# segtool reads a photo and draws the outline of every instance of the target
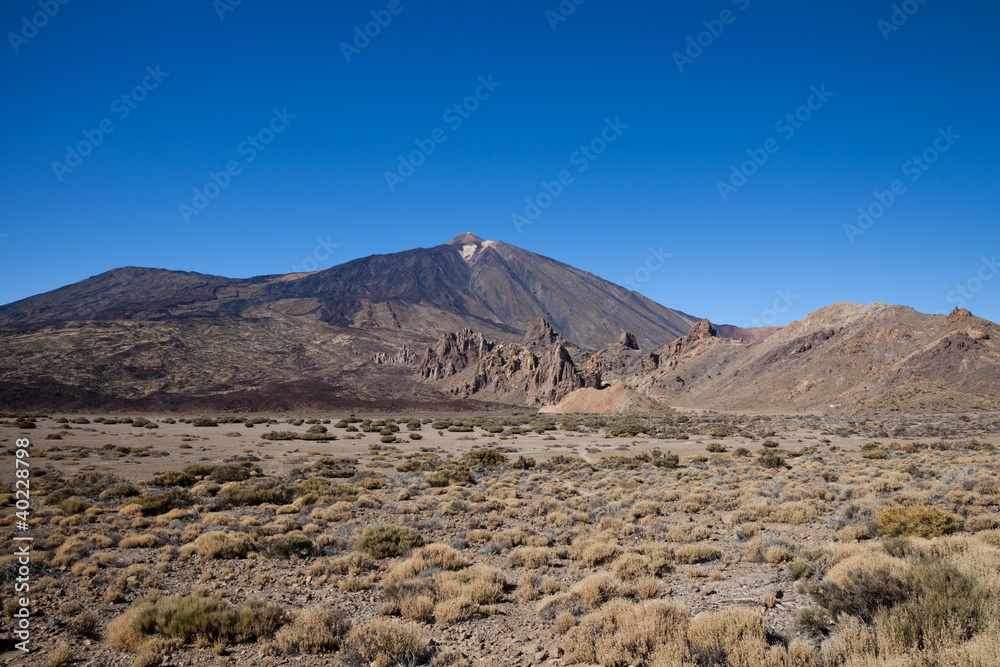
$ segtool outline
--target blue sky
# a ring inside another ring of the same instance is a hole
[[[930,0],[899,3],[852,0],[808,3],[717,0],[713,2],[506,1],[346,0],[338,3],[187,0],[149,3],[9,0],[0,11],[3,151],[0,155],[0,303],[11,302],[127,264],[242,277],[325,267],[366,255],[434,245],[465,231],[512,243],[634,287],[657,302],[720,322],[782,324],[835,301],[901,303],[926,312],[945,312],[960,304],[985,317],[1000,321],[1000,277],[992,258],[1000,252],[1000,132],[997,121],[1000,8],[995,4]]]

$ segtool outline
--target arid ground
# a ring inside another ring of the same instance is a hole
[[[12,665],[424,665],[710,665],[898,665],[1000,665],[1000,471],[996,466],[1000,415],[761,416],[694,413],[653,418],[538,415],[523,411],[514,415],[130,415],[5,415],[0,422],[2,521],[3,662]],[[12,631],[18,610],[16,536],[31,536],[29,654],[15,649]],[[14,508],[17,450],[28,451],[30,491],[29,530],[19,529]]]

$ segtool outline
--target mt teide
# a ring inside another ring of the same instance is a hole
[[[500,242],[486,241],[469,232],[437,246],[362,258],[318,272],[237,279],[187,272],[128,267],[109,271],[84,281],[0,307],[0,402],[6,406],[83,407],[87,406],[172,408],[194,403],[214,408],[288,408],[306,404],[398,407],[441,404],[452,399],[436,389],[414,383],[412,369],[422,351],[445,333],[470,327],[501,341],[521,338],[532,320],[544,318],[570,342],[593,351],[610,345],[626,330],[633,333],[644,348],[653,349],[686,334],[697,318],[664,307],[636,293],[552,259]]]

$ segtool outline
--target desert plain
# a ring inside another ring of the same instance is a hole
[[[540,414],[516,409],[503,414],[90,414],[6,415],[0,422],[4,505],[15,505],[16,470],[31,470],[27,531],[12,508],[2,519],[3,544],[31,535],[31,653],[17,651],[12,640],[2,647],[5,664],[22,665],[418,665],[481,667],[508,665],[704,666],[711,665],[994,665],[1000,663],[1000,476],[996,467],[1000,414],[839,416],[733,414],[691,411],[655,417]],[[6,625],[19,608],[13,550],[0,557]]]

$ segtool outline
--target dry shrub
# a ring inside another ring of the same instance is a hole
[[[708,545],[702,544],[687,544],[679,547],[674,551],[674,556],[677,562],[683,564],[695,564],[708,562],[719,559],[722,555],[720,551]]]
[[[781,545],[774,545],[767,548],[764,554],[764,560],[770,564],[779,564],[791,562],[795,559],[795,552],[787,546]]]
[[[814,503],[806,501],[796,501],[781,504],[776,507],[771,516],[773,521],[780,523],[793,524],[799,525],[809,523],[816,519],[819,513],[817,508]]]
[[[296,616],[292,623],[278,630],[274,636],[279,648],[286,654],[314,654],[337,651],[349,626],[338,612],[324,607],[313,607],[304,610]]]
[[[181,550],[181,555],[186,557],[196,552],[201,558],[210,559],[237,559],[244,558],[254,547],[254,541],[246,534],[237,532],[215,531],[210,531],[199,536],[193,543],[184,546]]]
[[[527,602],[537,600],[541,594],[539,587],[540,578],[537,574],[529,573],[522,576],[518,581],[517,588],[518,596],[523,602]]]
[[[401,602],[399,612],[402,616],[410,620],[421,622],[428,623],[434,620],[435,612],[435,605],[434,598],[430,595],[422,594],[405,597]]]
[[[156,546],[158,542],[158,536],[152,533],[146,533],[137,535],[129,535],[125,537],[120,541],[118,546],[123,549],[140,548],[151,548]]]
[[[615,579],[606,573],[600,572],[591,575],[571,586],[569,593],[578,600],[586,610],[593,611],[606,601],[622,595],[621,589]]]
[[[344,657],[347,664],[352,666],[391,667],[397,664],[413,664],[423,658],[427,652],[427,642],[417,628],[396,621],[379,619],[372,621],[351,630],[344,643]]]
[[[880,549],[860,549],[850,551],[827,571],[826,578],[842,587],[847,586],[849,572],[856,570],[872,571],[879,570],[885,570],[894,578],[905,581],[908,577],[912,565],[904,559],[892,557]]]
[[[744,664],[755,664],[746,659],[755,654],[762,659],[767,647],[767,626],[764,617],[758,612],[748,608],[734,607],[718,613],[702,613],[692,619],[687,635],[689,651],[698,658],[701,664],[728,664],[728,656],[740,656],[745,660]]]
[[[548,566],[551,562],[551,554],[549,549],[544,547],[518,547],[511,552],[508,558],[510,565],[514,567],[523,567],[529,569],[537,569]]]
[[[472,618],[479,610],[479,605],[464,596],[462,597],[450,598],[437,603],[434,607],[434,619],[437,624],[446,627]]]
[[[617,558],[612,564],[611,569],[620,580],[627,581],[634,581],[644,577],[652,576],[653,572],[649,559],[639,554],[632,552],[628,552]]]
[[[94,544],[89,541],[86,537],[78,535],[74,535],[63,542],[57,549],[51,561],[51,565],[55,567],[71,566],[77,562],[82,560],[88,556],[94,548]]]
[[[67,642],[60,642],[48,655],[46,663],[47,667],[60,667],[70,662],[74,659],[75,655],[73,650]]]
[[[668,542],[673,542],[677,543],[686,542],[694,542],[709,539],[712,531],[705,526],[698,526],[691,524],[684,524],[675,526],[668,530],[664,538]]]
[[[100,626],[100,618],[94,613],[85,611],[74,616],[70,622],[70,626],[75,634],[85,637],[91,637],[95,635]]]
[[[918,505],[909,507],[894,506],[880,510],[877,514],[877,520],[884,534],[891,537],[896,536],[911,536],[931,538],[950,533],[956,529],[956,517],[950,513],[933,506],[925,505]]]
[[[580,552],[580,560],[589,567],[594,567],[614,560],[621,555],[622,551],[617,544],[611,541],[591,543]]]
[[[555,620],[553,631],[558,634],[564,634],[577,625],[576,617],[570,613],[561,613]]]
[[[607,603],[597,612],[584,617],[576,627],[572,627],[566,634],[565,645],[578,661],[611,666],[646,664],[659,646],[670,645],[681,648],[688,621],[686,610],[679,604],[660,601],[654,601],[637,604],[619,599]]]
[[[639,599],[646,600],[650,600],[659,597],[661,590],[661,581],[655,577],[649,576],[645,576],[637,579],[631,586],[634,593]]]
[[[652,517],[659,516],[661,505],[653,501],[647,501],[639,501],[629,510],[628,514],[634,521],[645,517]]]
[[[573,616],[582,614],[584,610],[580,601],[576,596],[568,593],[558,593],[542,599],[536,607],[539,618],[544,621],[554,621],[557,617],[567,614]]]
[[[327,568],[330,572],[342,575],[358,576],[366,572],[373,570],[376,566],[375,562],[369,555],[359,552],[352,552],[352,553],[336,558],[330,561]]]

